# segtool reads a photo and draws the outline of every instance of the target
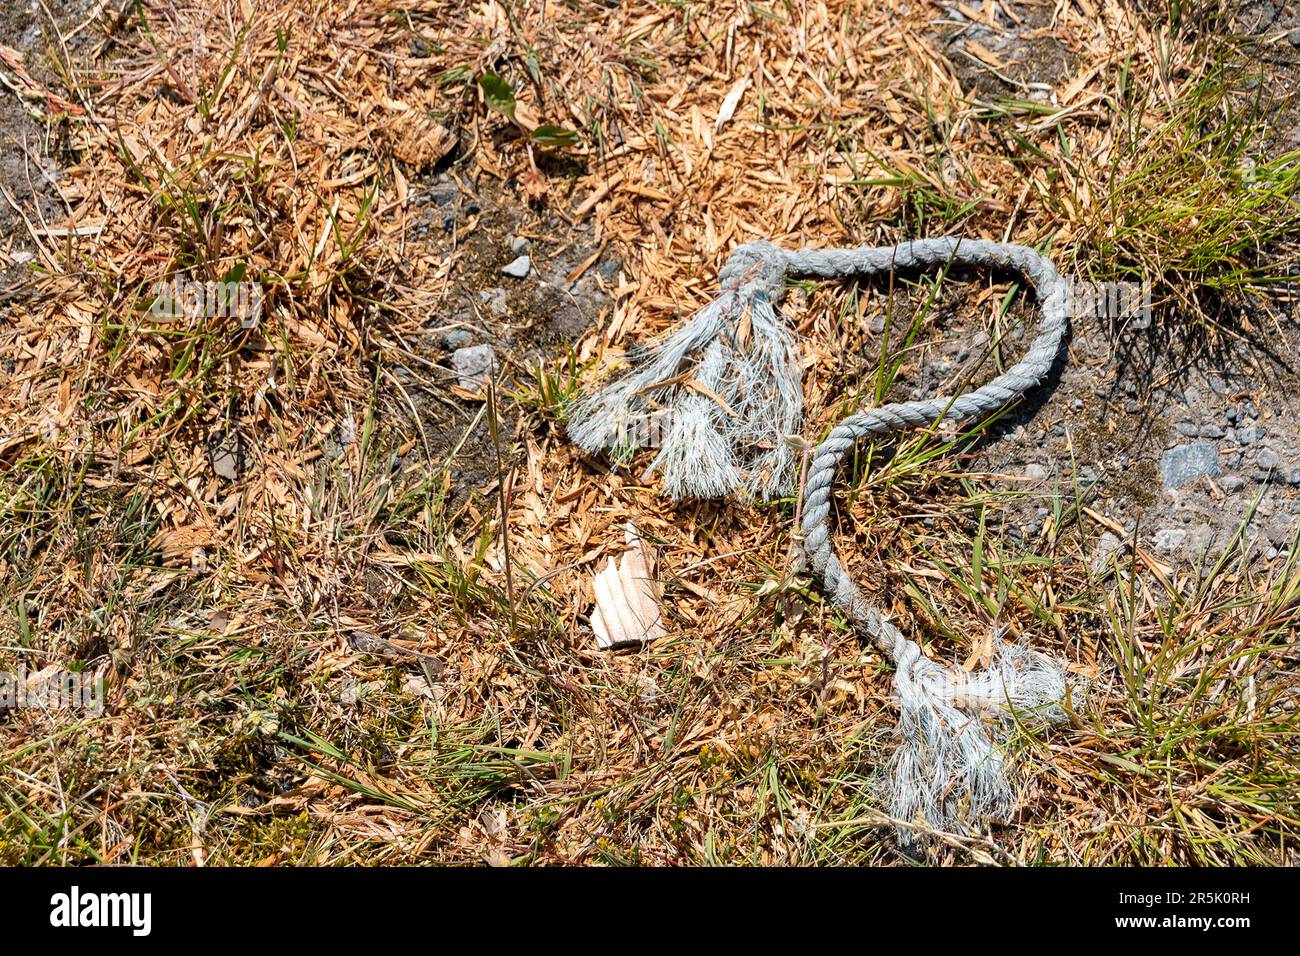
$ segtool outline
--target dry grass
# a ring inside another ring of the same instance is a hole
[[[95,673],[109,688],[103,717],[17,711],[0,717],[0,859],[11,862],[282,863],[888,863],[900,860],[871,789],[889,748],[889,674],[788,564],[793,502],[665,504],[635,477],[578,457],[561,433],[566,399],[628,344],[704,301],[727,247],[757,236],[789,243],[887,242],[950,230],[1041,245],[1096,276],[1155,274],[1192,305],[1243,292],[1270,268],[1269,246],[1295,234],[1295,163],[1270,156],[1264,188],[1241,186],[1231,167],[1269,115],[1243,104],[1230,42],[1214,47],[1190,26],[1110,0],[1028,4],[1060,51],[1061,75],[1023,100],[987,101],[953,68],[931,3],[823,0],[797,4],[210,2],[111,15],[98,58],[65,63],[66,87],[87,114],[51,122],[71,161],[62,186],[78,236],[30,223],[42,250],[40,292],[0,328],[0,552],[2,665],[39,661]],[[851,566],[874,569],[879,600],[946,659],[965,659],[997,622],[1094,676],[1098,693],[1073,726],[1019,741],[1039,768],[1017,820],[989,838],[938,843],[938,862],[1231,863],[1293,861],[1297,825],[1295,649],[1300,573],[1293,560],[1261,580],[1234,553],[1198,578],[1177,578],[1138,547],[1097,575],[1084,558],[1097,527],[1062,488],[1039,540],[1010,540],[1000,520],[1011,499],[962,469],[963,434],[862,450],[859,478],[838,519]],[[484,430],[456,433],[412,391],[447,392],[447,374],[413,342],[437,321],[460,260],[414,230],[412,197],[439,161],[470,191],[501,190],[560,222],[586,221],[626,262],[609,289],[614,309],[566,355],[510,364],[502,392],[502,461],[475,482],[462,465]],[[907,361],[864,330],[865,294],[823,287],[795,297],[790,310],[811,346],[810,431],[893,388]],[[600,654],[586,627],[591,574],[631,522],[659,549],[671,635],[640,654]],[[147,311],[154,282],[180,271],[217,280],[234,269],[265,285],[268,311],[257,331],[215,320],[159,327]],[[517,123],[488,108],[478,77],[491,71],[515,89]],[[967,297],[981,322],[999,317],[1007,287],[980,284]],[[1191,215],[1224,224],[1198,247],[1168,226]],[[899,324],[925,326],[924,295],[899,295]],[[577,131],[576,146],[527,136],[540,123]],[[213,448],[243,460],[234,481],[213,472]],[[719,106],[742,83],[736,116],[719,125]],[[356,438],[337,453],[339,424]]]

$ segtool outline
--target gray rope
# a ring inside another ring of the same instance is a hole
[[[828,594],[895,665],[895,690],[901,713],[887,801],[892,815],[904,822],[964,831],[971,816],[1007,816],[1013,803],[1001,746],[985,732],[980,720],[1022,708],[1050,721],[1065,719],[1064,704],[1083,688],[1053,660],[1023,646],[998,642],[993,664],[981,672],[952,671],[929,659],[870,603],[835,555],[830,532],[831,488],[839,464],[858,441],[944,420],[966,420],[996,412],[1042,382],[1058,357],[1070,321],[1067,289],[1053,264],[1033,249],[1018,245],[957,239],[927,239],[892,246],[786,252],[764,241],[738,247],[720,272],[723,287],[754,284],[777,299],[789,274],[842,279],[916,267],[952,264],[992,267],[1019,272],[1034,286],[1042,313],[1041,329],[1022,360],[983,386],[962,395],[890,404],[844,418],[815,450],[803,495],[802,543],[805,554]],[[900,842],[915,843],[914,832],[899,828]]]
[[[788,254],[765,242],[739,247],[722,271],[724,277],[752,268],[755,256],[766,264],[761,273],[766,280],[779,266],[784,273],[839,278],[948,263],[989,266],[1014,270],[1025,276],[1035,287],[1043,315],[1039,333],[1022,360],[984,386],[959,396],[890,404],[844,418],[814,451],[803,499],[803,548],[831,598],[864,628],[878,647],[896,661],[901,634],[869,605],[834,553],[829,528],[831,487],[839,463],[861,438],[882,436],[910,427],[929,425],[945,419],[959,421],[994,413],[1042,382],[1055,361],[1068,328],[1069,313],[1066,288],[1052,263],[1034,250],[1024,246],[984,241],[941,238],[915,241],[891,247],[865,247],[857,249],[806,250]]]
[[[1005,772],[1002,742],[1012,714],[1032,712],[1048,721],[1064,719],[1071,693],[1082,686],[1057,661],[1021,645],[996,641],[990,665],[979,671],[950,670],[929,659],[868,601],[836,557],[830,534],[831,489],[839,463],[858,441],[944,420],[965,420],[996,412],[1042,382],[1058,356],[1068,327],[1070,305],[1066,286],[1049,260],[1025,246],[941,237],[886,247],[787,251],[762,240],[737,247],[720,271],[721,296],[652,348],[636,368],[576,404],[568,429],[573,441],[590,452],[605,448],[625,460],[640,442],[626,439],[625,426],[658,408],[666,410],[668,426],[650,469],[662,473],[664,492],[672,496],[717,497],[738,489],[764,497],[788,492],[793,463],[785,438],[800,431],[802,395],[795,339],[775,309],[789,275],[844,278],[950,264],[992,267],[1021,273],[1034,287],[1043,313],[1040,331],[1021,361],[985,385],[961,395],[885,405],[841,420],[814,452],[803,496],[802,545],[827,594],[894,664],[901,744],[894,753],[887,803],[894,818],[939,829],[967,830],[970,819],[1007,815],[1014,800]],[[688,388],[681,371],[696,357]],[[910,843],[913,829],[903,827],[899,838]]]

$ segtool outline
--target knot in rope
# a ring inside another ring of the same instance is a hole
[[[765,240],[756,240],[736,247],[719,271],[719,284],[724,293],[735,290],[740,287],[760,289],[773,299],[779,299],[784,291],[787,272],[788,256],[786,251]]]

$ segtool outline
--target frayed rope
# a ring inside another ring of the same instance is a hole
[[[738,489],[762,498],[789,493],[794,483],[793,452],[788,441],[801,428],[802,394],[795,338],[776,311],[788,275],[843,278],[949,264],[991,267],[1019,272],[1034,286],[1042,312],[1040,332],[1021,361],[985,385],[962,395],[886,405],[842,419],[813,453],[803,496],[803,549],[826,590],[895,665],[895,693],[901,713],[887,799],[891,816],[908,824],[961,834],[988,818],[1005,819],[1014,804],[1005,758],[1008,731],[1016,719],[1059,722],[1084,688],[1059,662],[1026,647],[999,641],[990,665],[975,674],[952,670],[930,660],[867,602],[834,553],[829,528],[831,486],[840,460],[861,440],[943,420],[963,420],[994,413],[1041,383],[1056,359],[1069,326],[1068,290],[1051,261],[1031,248],[1012,244],[946,238],[913,241],[890,247],[786,251],[762,240],[737,247],[720,272],[721,296],[653,348],[635,369],[577,404],[568,429],[574,442],[588,451],[609,450],[625,460],[640,445],[657,443],[658,451],[648,470],[662,474],[664,491],[672,497],[720,497]],[[913,830],[899,828],[900,841],[914,842]],[[640,424],[652,418],[663,425],[647,430]]]

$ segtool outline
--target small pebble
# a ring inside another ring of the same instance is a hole
[[[1184,529],[1161,529],[1154,534],[1154,543],[1157,549],[1167,554],[1171,554],[1178,549],[1187,538],[1188,532]]]
[[[476,391],[484,385],[493,368],[495,361],[493,349],[486,344],[457,349],[452,355],[452,364],[458,375],[460,387],[468,391]]]
[[[1178,422],[1175,427],[1178,432],[1183,436],[1193,438],[1198,437],[1200,430],[1193,422]]]
[[[1161,458],[1160,469],[1165,486],[1169,488],[1176,488],[1205,476],[1216,477],[1220,474],[1217,456],[1217,450],[1213,444],[1201,442],[1173,447],[1165,451]]]
[[[1234,475],[1229,475],[1222,478],[1219,483],[1221,488],[1227,493],[1232,494],[1239,492],[1245,487],[1246,483],[1240,476]]]
[[[528,238],[521,236],[515,236],[510,241],[510,246],[511,252],[517,255],[521,255],[527,252],[530,246],[530,242]]]
[[[531,270],[531,258],[527,255],[521,255],[507,265],[503,267],[501,271],[506,275],[515,278],[524,278],[528,276]]]
[[[1199,433],[1199,437],[1211,439],[1220,439],[1224,437],[1224,430],[1216,425],[1205,425],[1200,428]]]
[[[481,299],[492,314],[498,317],[504,316],[508,311],[508,297],[505,289],[499,287],[488,290],[484,290],[480,292]]]
[[[1277,517],[1269,521],[1265,529],[1265,534],[1270,543],[1280,550],[1288,546],[1294,534],[1294,529],[1291,522],[1284,517]]]
[[[1264,448],[1257,455],[1257,463],[1261,469],[1271,470],[1277,467],[1280,461],[1278,453],[1272,449],[1268,448]]]

